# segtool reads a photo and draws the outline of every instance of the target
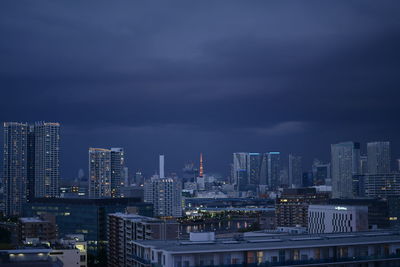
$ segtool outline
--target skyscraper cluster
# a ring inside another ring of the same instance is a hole
[[[255,153],[243,152],[233,153],[233,169],[232,173],[233,177],[233,182],[236,186],[238,191],[257,191],[260,186],[264,186],[271,190],[276,190],[280,185],[279,179],[281,167],[280,152]]]
[[[5,211],[8,216],[19,216],[22,212],[23,204],[27,201],[34,198],[51,197],[57,197],[60,177],[59,168],[59,149],[60,137],[59,133],[60,123],[42,122],[38,122],[34,124],[11,122],[4,122],[4,129],[3,172],[3,178],[5,186]]]
[[[354,142],[344,142],[331,145],[332,187],[332,196],[335,198],[349,198],[369,196],[372,197],[379,197],[393,195],[399,195],[400,192],[396,189],[400,187],[400,173],[392,172],[391,167],[390,142],[371,142],[367,143],[367,155],[360,156],[360,143]]]
[[[280,152],[257,153],[241,152],[233,153],[233,159],[230,183],[235,185],[235,189],[240,192],[253,192],[259,194],[268,191],[277,192],[277,188],[297,188],[315,186],[328,186],[332,191],[332,198],[349,198],[371,196],[386,196],[400,193],[397,189],[400,185],[400,174],[397,169],[392,173],[391,164],[391,157],[390,142],[385,141],[367,142],[366,149],[366,154],[362,155],[360,142],[343,142],[331,145],[331,161],[326,163],[316,159],[309,170],[304,170],[301,156],[292,153],[288,155],[288,162],[283,164]]]

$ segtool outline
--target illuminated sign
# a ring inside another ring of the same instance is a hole
[[[335,209],[338,210],[347,210],[347,208],[346,207],[336,206]]]

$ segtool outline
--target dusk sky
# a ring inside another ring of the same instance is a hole
[[[309,169],[315,156],[327,162],[330,158],[330,143],[350,140],[363,142],[381,140],[391,141],[393,158],[400,157],[400,5],[398,1],[195,1],[106,1],[0,1],[0,82],[1,94],[0,121],[55,121],[61,123],[61,178],[74,178],[80,167],[87,172],[89,147],[125,147],[130,172],[140,169],[150,176],[157,167],[157,154],[165,154],[167,171],[180,171],[185,162],[196,160],[203,151],[206,172],[218,172],[228,176],[233,152],[243,151],[256,152],[280,151],[286,154],[292,152],[304,157],[304,169]]]

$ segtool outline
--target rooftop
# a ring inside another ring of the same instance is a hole
[[[37,217],[22,217],[18,219],[23,223],[37,223],[48,222]]]
[[[148,205],[150,204],[141,202],[141,198],[95,198],[97,199],[91,198],[36,198],[31,202],[28,204],[35,205],[41,203],[43,203],[52,205],[61,204],[69,205],[73,204],[80,205],[109,205],[135,203],[135,205]]]
[[[148,217],[136,214],[125,213],[117,212],[118,213],[114,213],[107,215],[110,216],[114,216],[119,217],[124,219],[137,220],[147,220],[158,221],[159,219],[151,217]]]
[[[400,242],[400,231],[387,231],[385,232],[377,231],[375,232],[336,233],[330,234],[323,234],[311,235],[307,234],[285,235],[278,235],[274,234],[268,235],[264,234],[259,236],[255,235],[250,237],[217,239],[213,241],[194,242],[187,240],[136,240],[131,242],[138,245],[159,250],[165,250],[173,254],[181,254],[197,252],[239,251],[248,250],[257,250],[289,248],[337,246],[352,244],[362,244],[387,243]]]

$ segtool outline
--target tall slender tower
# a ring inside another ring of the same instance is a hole
[[[289,154],[289,170],[288,168],[289,176],[289,187],[297,188],[302,187],[302,177],[303,173],[302,168],[302,157],[297,155]]]
[[[164,155],[159,155],[159,178],[165,178],[164,169]]]
[[[115,197],[119,197],[120,195],[120,190],[121,184],[125,184],[125,177],[124,173],[125,161],[125,154],[123,148],[111,148],[111,184],[112,196]]]
[[[268,184],[269,190],[277,190],[277,189],[280,185],[280,180],[279,182],[281,166],[280,159],[280,152],[267,152],[267,163],[268,167],[267,171],[268,175],[267,181],[268,179]]]
[[[28,124],[12,122],[4,122],[4,139],[3,162],[3,177],[5,185],[4,189],[5,197],[5,207],[6,215],[11,216],[18,216],[22,214],[22,207],[27,198],[27,185],[28,181],[27,176],[27,136],[29,128]]]
[[[34,127],[35,143],[34,154],[35,159],[34,174],[35,174],[34,181],[35,186],[34,193],[36,198],[51,197],[57,197],[59,194],[59,181],[60,177],[59,168],[59,144],[60,138],[59,131],[60,125],[59,123],[41,122],[37,122]]]
[[[204,171],[203,166],[203,162],[202,153],[200,153],[200,160],[199,173],[199,177],[203,177]]]
[[[99,148],[89,148],[89,198],[103,198],[112,197],[111,176],[111,150],[107,149]]]

